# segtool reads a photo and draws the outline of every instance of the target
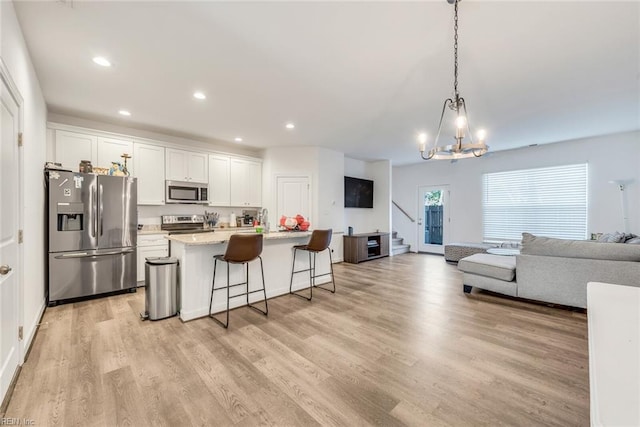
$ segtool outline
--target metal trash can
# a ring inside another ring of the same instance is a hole
[[[142,318],[147,318],[151,320],[157,320],[162,319],[176,315],[178,310],[178,291],[177,287],[178,277],[178,259],[173,257],[147,257],[145,265],[145,314]]]

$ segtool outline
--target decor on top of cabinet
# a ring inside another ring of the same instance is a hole
[[[280,229],[288,231],[306,231],[310,228],[310,223],[305,220],[304,216],[299,214],[294,217],[286,217],[285,215],[281,216],[279,223]]]
[[[93,172],[93,168],[92,164],[90,160],[81,160],[80,164],[79,165],[79,172],[82,173],[91,173]]]
[[[127,167],[127,160],[131,158],[131,157],[132,156],[127,153],[123,153],[120,157],[124,159],[123,171],[126,176],[128,176],[130,175],[129,171]]]
[[[109,175],[116,176],[128,176],[128,171],[126,174],[123,165],[117,162],[112,162],[112,166],[109,170]]]
[[[93,173],[97,175],[109,175],[110,168],[95,167],[93,169]]]

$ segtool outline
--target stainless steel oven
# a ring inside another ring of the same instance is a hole
[[[166,181],[166,203],[198,204],[208,204],[208,185],[203,183],[198,183],[175,181]]]

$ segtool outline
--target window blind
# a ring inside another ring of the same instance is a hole
[[[537,235],[569,239],[587,239],[587,204],[588,164],[581,164],[483,174],[483,231],[484,241],[521,240],[522,231]]]

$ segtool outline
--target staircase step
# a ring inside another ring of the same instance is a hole
[[[404,239],[402,238],[393,238],[392,240],[392,244],[393,246],[402,245]]]
[[[393,246],[392,249],[392,253],[393,255],[397,255],[405,253],[408,253],[410,250],[410,245],[406,244],[402,244],[404,245]]]
[[[393,231],[392,234],[392,238],[395,238],[393,239],[397,238],[397,231]]]

